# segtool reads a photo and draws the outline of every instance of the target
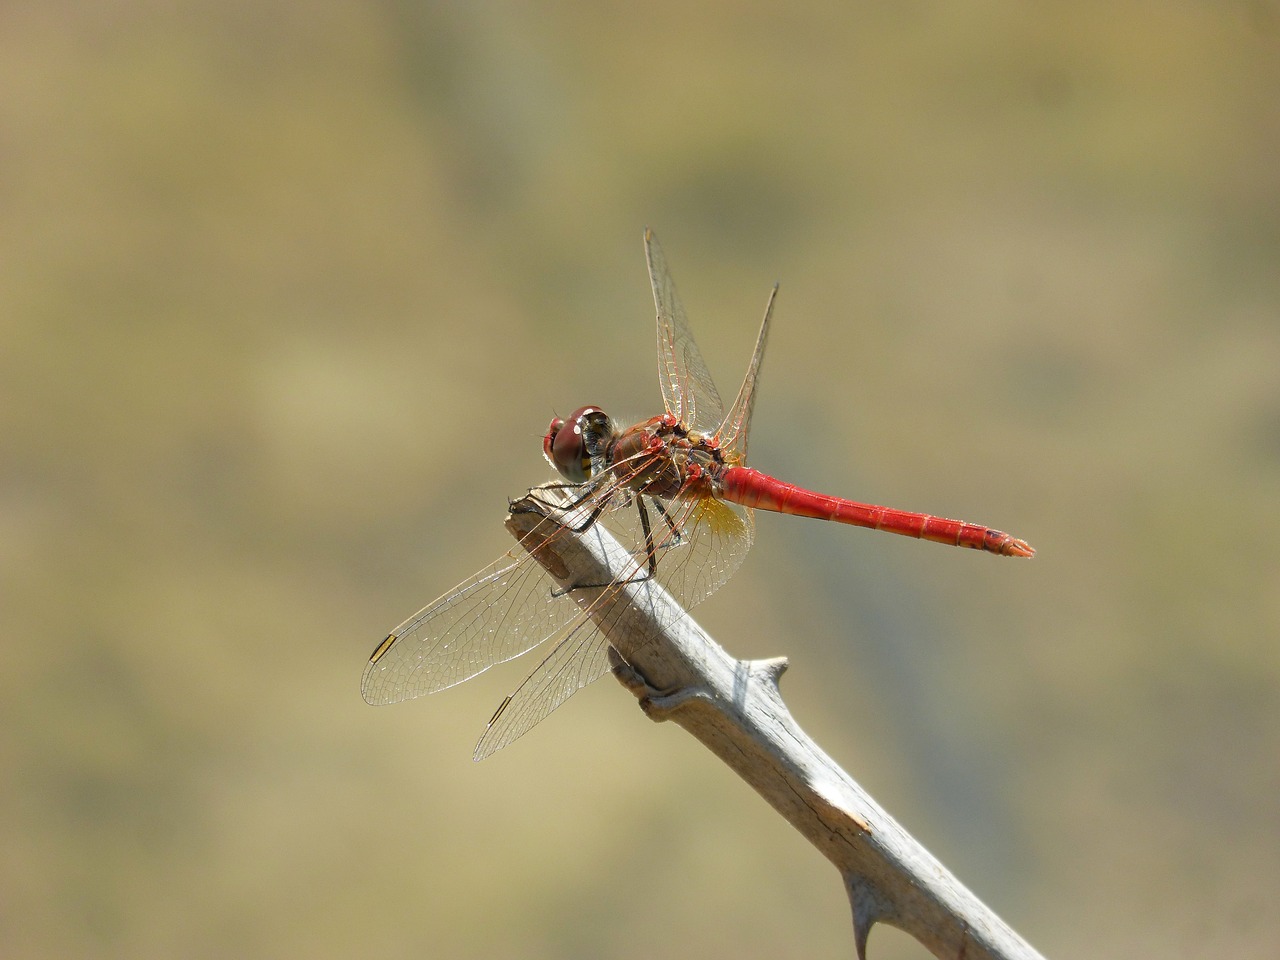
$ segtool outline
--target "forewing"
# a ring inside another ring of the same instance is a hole
[[[694,339],[659,244],[651,231],[645,230],[645,248],[657,315],[657,330],[659,377],[666,410],[687,426],[710,434],[719,427],[723,418],[723,404],[709,372]]]
[[[402,623],[378,646],[365,669],[361,685],[363,696],[371,704],[393,703],[442,690],[475,676],[495,664],[510,660],[560,632],[581,616],[574,600],[554,593],[554,582],[528,552],[519,546]],[[561,527],[546,519],[536,529],[554,537]]]

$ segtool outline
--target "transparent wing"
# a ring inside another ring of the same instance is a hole
[[[746,462],[747,444],[751,417],[753,412],[758,374],[767,340],[772,312],[779,288],[776,282],[769,295],[764,315],[748,370],[732,408],[719,428],[718,435],[724,450],[736,453],[736,461],[742,463]]]
[[[361,684],[363,696],[370,704],[387,704],[422,696],[461,683],[494,665],[512,659],[567,628],[582,616],[576,603],[555,593],[555,584],[529,553],[517,547],[396,627],[376,649],[364,671]],[[535,534],[545,530],[547,538],[557,536],[562,529],[551,520],[543,520]]]
[[[500,706],[476,746],[472,759],[479,761],[506,746],[534,727],[572,695],[609,671],[607,639],[600,629],[584,615],[583,621],[560,642],[541,663]]]
[[[656,537],[659,532],[664,535],[657,545],[656,579],[685,609],[691,608],[704,600],[722,586],[738,569],[752,544],[754,536],[753,514],[749,509],[712,498],[699,498],[687,501],[664,502],[645,497],[646,505],[651,513],[666,512],[662,520],[653,525]],[[615,517],[631,521],[637,510],[629,514],[619,512]],[[676,528],[677,534],[671,534],[671,527]]]
[[[709,498],[669,503],[645,496],[636,497],[633,509],[613,511],[605,525],[623,545],[631,548],[632,562],[617,584],[599,593],[589,610],[609,610],[608,601],[627,579],[648,575],[650,551],[654,557],[654,576],[685,608],[692,607],[718,589],[738,569],[752,542],[754,532],[752,511]],[[534,671],[502,702],[476,747],[474,758],[480,761],[523,735],[579,690],[609,671],[608,642],[605,632],[584,611],[584,622],[575,624]],[[641,517],[641,508],[648,512],[648,535]]]
[[[723,418],[723,404],[706,365],[695,342],[661,249],[652,231],[645,229],[646,255],[657,315],[658,362],[660,383],[666,411],[687,426],[709,434],[719,427]]]

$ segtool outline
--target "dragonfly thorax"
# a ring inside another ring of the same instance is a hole
[[[543,441],[544,457],[566,479],[574,483],[583,483],[590,479],[595,471],[604,465],[606,451],[617,430],[609,417],[597,407],[585,406],[577,410],[567,419],[556,418],[551,421]]]

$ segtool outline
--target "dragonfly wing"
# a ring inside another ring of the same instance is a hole
[[[666,410],[687,426],[710,432],[718,428],[723,418],[723,404],[709,372],[694,339],[659,244],[651,231],[645,230],[646,255],[657,315],[658,358],[660,383]]]
[[[630,553],[633,561],[626,576],[638,579],[648,575],[651,552],[657,580],[682,607],[690,608],[703,601],[728,580],[742,563],[754,539],[754,518],[750,509],[711,497],[694,497],[669,501],[639,494],[639,503],[629,502],[626,509],[617,509],[602,518],[604,525]],[[641,504],[648,523],[647,534],[639,508]]]
[[[601,676],[609,670],[608,641],[598,627],[583,615],[581,623],[562,640],[541,663],[500,706],[476,746],[473,758],[479,761],[508,745],[530,730],[572,695]]]
[[[621,581],[604,588],[592,606],[607,610],[603,603],[629,580],[647,576],[649,549],[655,551],[657,579],[684,607],[691,607],[715,591],[734,573],[754,539],[751,510],[710,498],[670,504],[644,496],[644,506],[649,515],[649,532],[646,537],[636,502],[606,514],[605,526],[631,553],[632,560],[619,572]],[[583,610],[580,620],[520,686],[502,703],[476,747],[474,758],[479,761],[521,737],[572,695],[610,670],[607,634]]]
[[[657,579],[684,608],[690,608],[701,602],[722,586],[739,568],[754,539],[754,522],[752,510],[709,497],[662,504],[679,532],[678,536],[669,536],[660,542],[657,567]],[[658,523],[658,531],[670,534],[665,515]]]
[[[764,315],[748,370],[733,406],[720,427],[719,436],[723,447],[736,453],[739,462],[746,462],[747,441],[756,392],[756,385],[760,366],[767,340],[772,313],[779,287],[776,283],[770,292]]]
[[[581,614],[575,602],[554,592],[555,584],[530,554],[516,548],[414,615],[391,632],[375,651],[364,671],[361,687],[365,700],[373,704],[393,703],[442,690],[475,676],[495,664],[511,660],[566,628]],[[557,535],[562,528],[548,520],[537,527],[549,538]]]

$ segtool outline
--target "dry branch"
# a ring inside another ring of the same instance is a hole
[[[729,656],[652,579],[627,584],[604,600],[596,588],[576,588],[569,594],[594,617],[619,655],[615,674],[638,698],[647,715],[656,720],[672,720],[688,731],[739,774],[838,868],[852,904],[857,955],[865,960],[867,936],[873,923],[882,922],[902,928],[939,958],[1030,960],[1041,956],[958,881],[807,736],[788,712],[777,685],[787,660],[739,661]],[[634,567],[628,555],[599,523],[580,534],[561,536],[535,554],[561,587],[617,582],[616,571]],[[514,504],[506,526],[521,541],[542,518],[537,505],[528,500]]]

